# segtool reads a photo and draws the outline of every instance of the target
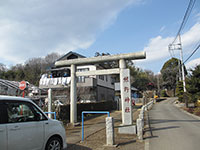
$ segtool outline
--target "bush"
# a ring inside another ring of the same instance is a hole
[[[200,107],[196,107],[198,108],[195,108],[193,113],[198,116],[200,116]]]
[[[183,86],[183,82],[181,81],[180,80],[176,86],[176,97],[177,95],[178,99],[180,102],[184,102],[184,98],[183,93],[184,95]]]
[[[168,96],[165,90],[162,90],[161,93],[161,97],[168,97]]]

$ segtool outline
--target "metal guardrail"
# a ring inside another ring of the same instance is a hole
[[[56,119],[56,112],[43,112],[46,114],[54,114],[54,119]]]
[[[109,117],[110,117],[110,113],[107,111],[83,111],[82,114],[82,142],[84,139],[84,114],[88,113],[93,114],[107,114],[108,116]]]

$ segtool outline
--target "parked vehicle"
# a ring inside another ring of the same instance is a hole
[[[40,108],[30,100],[26,98],[6,96],[0,96],[0,149],[3,150],[60,150],[67,147],[66,140],[66,134],[62,122],[48,118]]]

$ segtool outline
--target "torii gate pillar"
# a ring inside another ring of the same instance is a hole
[[[119,61],[120,73],[120,90],[121,94],[122,110],[122,125],[132,125],[133,121],[132,116],[132,109],[131,94],[130,77],[130,73],[129,69],[126,69],[126,63],[124,59],[120,59]]]
[[[71,67],[71,79],[70,94],[70,123],[74,124],[75,123],[77,122],[77,99],[76,84],[76,65],[72,64]]]

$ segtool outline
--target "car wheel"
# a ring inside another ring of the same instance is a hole
[[[58,137],[53,137],[47,142],[46,149],[44,150],[62,150],[62,146],[61,141]]]

